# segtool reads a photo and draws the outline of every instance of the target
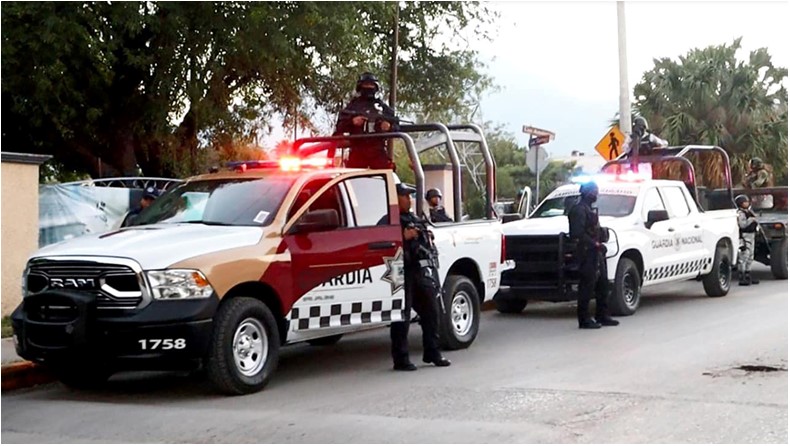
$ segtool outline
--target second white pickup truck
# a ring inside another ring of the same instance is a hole
[[[613,175],[598,177],[600,193],[597,203],[601,226],[609,229],[610,236],[607,245],[607,266],[611,292],[610,307],[613,315],[631,315],[639,308],[642,287],[701,277],[706,294],[713,297],[726,295],[730,289],[731,266],[736,260],[739,234],[734,209],[703,212],[696,204],[683,181],[640,179],[631,174],[627,180]],[[507,259],[515,264],[515,269],[503,272],[501,287],[495,299],[498,311],[508,313],[523,311],[529,300],[563,301],[575,299],[578,288],[578,275],[568,237],[568,212],[579,196],[579,184],[567,184],[553,191],[529,218],[504,224]]]

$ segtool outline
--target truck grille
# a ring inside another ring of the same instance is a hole
[[[562,275],[571,280],[576,279],[576,272],[569,263],[571,259],[569,255],[572,247],[565,238],[563,258],[560,263],[560,239],[564,235],[555,235],[539,236],[505,236],[507,259],[515,261],[515,268],[504,272],[502,276],[502,285],[511,286],[520,286],[530,288],[537,288],[558,287]]]
[[[139,305],[143,297],[137,273],[130,266],[89,261],[53,260],[37,260],[30,265],[26,285],[29,293],[40,293],[46,291],[66,291],[88,293],[95,296],[97,300],[97,309],[130,309]]]

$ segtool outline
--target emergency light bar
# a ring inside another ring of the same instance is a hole
[[[297,157],[289,156],[285,156],[277,160],[258,160],[231,162],[227,163],[226,167],[233,169],[239,172],[245,172],[251,169],[278,169],[287,172],[296,172],[306,168],[322,168],[332,166],[332,160],[327,158],[309,158],[301,159]]]
[[[652,174],[648,172],[640,172],[626,171],[619,173],[605,173],[593,175],[581,175],[571,178],[571,182],[580,184],[590,182],[638,182],[652,179]]]

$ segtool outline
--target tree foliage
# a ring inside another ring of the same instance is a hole
[[[647,118],[653,130],[673,145],[696,144],[719,145],[729,153],[734,181],[739,182],[743,173],[748,170],[749,159],[757,155],[772,166],[778,182],[787,184],[788,134],[788,118],[787,91],[783,85],[788,73],[786,68],[774,66],[767,49],[763,48],[750,52],[748,60],[742,62],[736,55],[741,46],[740,37],[731,44],[691,50],[677,61],[666,58],[654,60],[654,68],[645,73],[640,83],[634,87],[635,110]],[[702,161],[701,174],[708,182],[723,176],[718,162],[713,157]]]
[[[467,113],[472,93],[491,84],[482,73],[475,53],[456,43],[465,29],[485,38],[481,27],[494,16],[485,6],[472,2],[279,2],[90,2],[2,3],[3,149],[53,154],[65,169],[89,172],[92,176],[133,175],[140,169],[147,175],[181,176],[196,172],[213,159],[256,142],[270,130],[275,113],[304,128],[315,128],[315,109],[332,114],[341,108],[353,90],[355,76],[368,69],[387,79],[396,12],[399,7],[399,109],[414,114]],[[441,28],[455,31],[453,37],[439,32]]]

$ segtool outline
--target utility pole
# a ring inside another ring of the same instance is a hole
[[[394,2],[395,8],[395,14],[393,32],[392,50],[391,57],[391,65],[390,86],[389,105],[394,111],[396,110],[397,88],[397,64],[399,40],[399,13],[400,7],[398,1]],[[388,142],[388,154],[390,159],[394,159],[394,140],[390,139]]]
[[[631,116],[630,91],[628,82],[627,63],[626,30],[624,1],[617,1],[617,8],[618,36],[619,64],[620,91],[619,100],[619,127],[621,132],[627,135],[631,133]]]

